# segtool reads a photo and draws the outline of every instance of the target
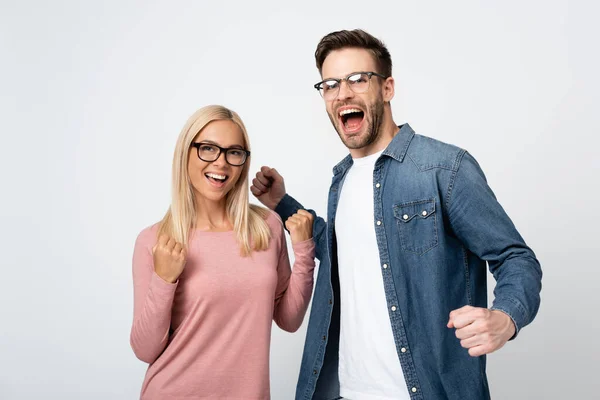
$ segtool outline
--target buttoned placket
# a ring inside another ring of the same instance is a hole
[[[397,295],[394,288],[392,271],[385,230],[385,222],[383,216],[382,195],[384,188],[383,178],[385,166],[384,159],[381,158],[376,162],[373,174],[374,190],[374,213],[376,236],[378,244],[382,268],[382,278],[384,281],[384,289],[390,312],[390,321],[396,347],[399,351],[399,359],[405,378],[412,399],[422,399],[416,374],[416,370],[410,354],[403,323],[401,313],[399,309]]]

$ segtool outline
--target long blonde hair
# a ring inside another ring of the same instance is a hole
[[[187,246],[190,238],[190,231],[195,228],[196,214],[195,199],[188,171],[188,166],[191,144],[194,139],[206,125],[213,121],[220,120],[229,120],[237,124],[243,133],[244,145],[245,149],[250,150],[249,138],[245,127],[239,115],[231,110],[219,105],[212,105],[201,108],[188,119],[179,136],[174,153],[172,169],[172,201],[169,209],[159,225],[159,233],[168,235],[178,242]],[[270,237],[270,230],[265,219],[268,214],[267,209],[249,203],[248,175],[250,161],[250,157],[243,166],[242,171],[235,185],[226,196],[227,215],[233,226],[242,256],[248,256],[253,251],[259,251],[267,249]]]

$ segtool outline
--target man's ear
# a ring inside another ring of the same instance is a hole
[[[383,100],[386,102],[390,102],[393,98],[395,94],[395,81],[393,77],[388,77],[383,83]]]

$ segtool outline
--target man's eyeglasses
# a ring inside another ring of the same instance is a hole
[[[222,151],[225,153],[225,159],[227,163],[233,166],[242,166],[246,161],[251,152],[241,148],[232,147],[228,148],[224,148],[212,143],[205,143],[201,142],[199,143],[192,143],[192,147],[196,147],[198,156],[202,161],[209,162],[217,161]]]
[[[339,79],[332,78],[324,80],[314,85],[314,86],[325,100],[332,100],[337,97],[342,82],[345,81],[350,89],[355,93],[364,93],[369,90],[371,77],[376,76],[386,80],[388,77],[375,72],[356,72],[349,75],[345,78]]]

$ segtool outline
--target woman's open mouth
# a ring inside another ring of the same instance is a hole
[[[224,186],[226,181],[229,177],[227,175],[223,175],[209,172],[210,173],[205,173],[205,176],[210,184],[216,187],[220,188]]]

